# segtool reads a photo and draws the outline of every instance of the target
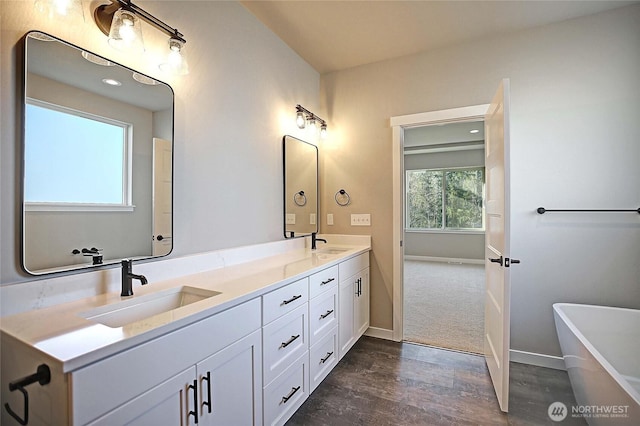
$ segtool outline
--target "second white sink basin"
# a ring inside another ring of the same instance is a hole
[[[85,312],[79,314],[83,318],[115,328],[124,326],[133,322],[142,320],[157,315],[165,313],[220,294],[219,292],[186,286],[179,287],[155,293],[132,298],[124,301],[104,306]]]
[[[317,248],[316,253],[325,254],[341,254],[352,249],[348,248],[321,248],[323,249],[318,249]]]

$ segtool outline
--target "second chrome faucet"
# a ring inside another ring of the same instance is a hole
[[[143,275],[133,274],[132,269],[132,261],[129,259],[123,259],[121,262],[121,281],[122,287],[121,296],[133,296],[132,280],[135,279],[140,280],[141,284],[144,285],[148,284],[147,278]]]

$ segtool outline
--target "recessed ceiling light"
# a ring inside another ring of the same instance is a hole
[[[470,130],[471,135],[472,134],[479,133],[479,130],[475,129],[474,130]]]
[[[119,81],[114,79],[108,78],[104,78],[106,79],[102,79],[102,82],[109,85],[114,86],[120,86],[123,84]]]

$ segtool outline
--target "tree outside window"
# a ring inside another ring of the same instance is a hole
[[[467,169],[417,170],[406,170],[406,225],[408,229],[443,230],[484,230],[483,214],[484,192],[484,168],[471,168]]]

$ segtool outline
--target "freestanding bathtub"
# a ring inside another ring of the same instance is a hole
[[[555,323],[565,363],[578,406],[568,407],[568,416],[585,418],[590,425],[640,425],[640,310],[590,305],[559,303],[553,305]]]

